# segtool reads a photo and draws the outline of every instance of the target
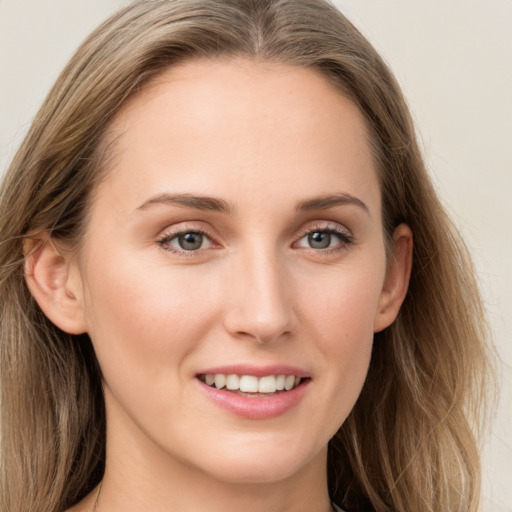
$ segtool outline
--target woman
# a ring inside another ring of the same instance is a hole
[[[469,258],[436,197],[423,164],[406,105],[390,72],[368,42],[337,10],[320,0],[151,0],[133,3],[99,27],[80,48],[51,91],[4,179],[0,218],[2,246],[2,510],[277,510],[324,511],[340,505],[344,510],[478,510],[479,464],[473,432],[484,389],[486,370],[485,324]]]

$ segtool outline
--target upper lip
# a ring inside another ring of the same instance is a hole
[[[284,364],[276,364],[260,366],[249,364],[245,364],[241,363],[207,368],[199,371],[197,375],[217,374],[232,375],[249,375],[257,377],[262,377],[272,375],[293,375],[300,378],[309,378],[310,374],[306,371],[300,368]]]

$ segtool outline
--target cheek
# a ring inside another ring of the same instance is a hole
[[[338,272],[329,279],[324,280],[322,288],[318,283],[309,285],[305,294],[302,309],[304,318],[309,318],[309,336],[316,341],[317,347],[323,353],[325,364],[321,371],[326,377],[331,401],[338,404],[338,408],[332,410],[333,426],[339,426],[349,413],[358,397],[365,380],[371,356],[373,340],[373,324],[378,305],[385,266],[377,264]]]
[[[216,314],[214,307],[218,302],[214,286],[197,287],[198,279],[191,276],[192,268],[173,271],[171,267],[163,265],[158,266],[141,258],[133,259],[111,258],[111,263],[91,258],[88,267],[94,270],[95,279],[88,282],[86,306],[89,332],[106,379],[111,375],[121,376],[121,372],[129,373],[134,382],[148,377],[157,378],[159,374],[168,375],[169,364],[175,364],[204,338]],[[176,371],[174,378],[181,378]]]
[[[322,338],[333,340],[345,341],[357,345],[357,339],[367,339],[373,337],[373,322],[378,306],[384,275],[384,265],[376,264],[368,264],[336,269],[320,279],[303,279],[301,290],[301,308],[304,315],[309,317],[323,333]],[[343,347],[347,343],[339,343],[338,347]]]

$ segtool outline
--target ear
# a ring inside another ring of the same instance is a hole
[[[395,230],[393,236],[393,253],[389,263],[381,293],[377,310],[374,321],[374,332],[381,331],[393,323],[397,316],[408,289],[412,265],[413,243],[413,235],[411,229],[405,224],[400,224]]]
[[[24,244],[25,260],[25,278],[30,291],[44,313],[57,327],[70,334],[80,334],[85,332],[86,328],[83,301],[82,281],[77,264],[71,253],[59,249],[56,244],[49,236],[42,235],[34,238],[27,239]]]

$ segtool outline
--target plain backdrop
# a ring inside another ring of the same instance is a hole
[[[510,196],[512,182],[512,0],[337,0],[336,4],[370,40],[391,66],[402,86],[416,121],[426,160],[442,198],[465,237],[474,257],[500,358],[501,400],[484,449],[484,512],[512,512],[512,344],[510,338],[512,327],[512,203]],[[94,27],[116,8],[126,4],[127,0],[0,0],[0,172],[4,171],[27,130],[36,111],[60,71],[80,42]]]

